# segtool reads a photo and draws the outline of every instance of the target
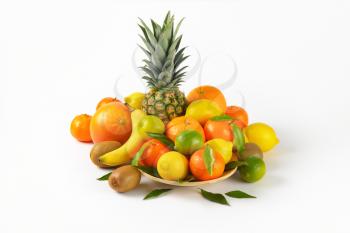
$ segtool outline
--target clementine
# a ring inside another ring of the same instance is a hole
[[[166,131],[165,133],[168,138],[175,142],[176,137],[182,132],[186,130],[194,130],[200,133],[205,141],[205,135],[202,127],[198,121],[190,117],[182,116],[181,117],[177,117],[171,120],[166,126]]]
[[[196,100],[202,99],[206,99],[211,100],[217,103],[222,110],[224,112],[225,112],[227,107],[225,98],[222,92],[217,88],[213,86],[206,85],[204,86],[200,86],[194,89],[188,94],[187,99],[188,103],[190,103]]]
[[[91,142],[92,140],[90,134],[90,124],[91,116],[86,114],[82,114],[77,116],[76,116],[71,123],[70,130],[71,133],[73,137],[82,142]]]

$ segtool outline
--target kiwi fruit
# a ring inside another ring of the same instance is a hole
[[[121,143],[117,141],[105,141],[94,144],[94,145],[91,150],[90,154],[90,158],[93,163],[97,166],[101,168],[109,168],[112,167],[104,164],[103,164],[99,161],[99,157],[100,157],[105,154],[119,148],[121,145]]]
[[[120,193],[129,191],[135,188],[139,185],[141,177],[141,175],[140,171],[136,168],[130,165],[125,165],[114,170],[109,177],[108,181],[111,188]]]
[[[253,143],[246,143],[245,146],[245,150],[239,154],[238,155],[239,160],[245,160],[249,157],[252,156],[257,157],[263,159],[263,153],[259,146],[257,144]]]

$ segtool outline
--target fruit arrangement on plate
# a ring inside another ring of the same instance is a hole
[[[140,182],[141,174],[155,181],[178,186],[196,186],[220,181],[230,177],[237,169],[243,181],[254,182],[262,178],[265,173],[265,164],[263,160],[263,153],[272,149],[278,142],[275,132],[271,127],[263,123],[257,123],[249,124],[247,112],[242,108],[234,105],[228,106],[224,95],[218,88],[208,85],[199,86],[195,88],[186,95],[179,88],[186,74],[186,67],[182,64],[188,57],[185,53],[185,47],[180,47],[182,36],[178,34],[182,20],[174,26],[174,16],[168,13],[161,25],[152,20],[150,27],[140,18],[141,39],[144,45],[140,47],[145,55],[144,64],[140,68],[144,73],[143,79],[147,82],[149,89],[147,93],[134,92],[122,100],[106,97],[99,102],[93,117],[86,114],[75,117],[71,124],[71,133],[78,141],[94,143],[90,156],[93,163],[102,168],[116,168],[112,172],[101,178],[109,181],[112,188],[119,192],[126,192],[135,188]]]

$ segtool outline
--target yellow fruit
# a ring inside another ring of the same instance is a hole
[[[124,100],[128,105],[134,109],[141,109],[143,98],[144,100],[145,95],[144,93],[136,92],[135,92],[124,98]]]
[[[215,138],[217,139],[213,139],[206,142],[211,148],[222,156],[226,164],[231,161],[232,155],[233,143],[229,141],[219,138]]]
[[[201,99],[199,100],[193,101],[187,108],[186,113],[186,117],[191,117],[198,121],[201,125],[204,125],[211,117],[222,115],[223,113],[222,109],[220,108],[218,104],[213,101],[205,99]]]
[[[279,141],[273,128],[268,125],[264,123],[255,123],[250,125],[244,130],[245,134],[248,139],[248,141],[257,144],[263,152],[269,151],[270,150],[276,145],[280,142]]]
[[[188,172],[188,161],[186,157],[180,153],[173,151],[163,154],[159,159],[157,165],[157,170],[159,174],[163,179],[175,181],[181,180],[185,178],[187,176]]]

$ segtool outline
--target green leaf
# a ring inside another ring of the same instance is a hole
[[[155,133],[147,133],[150,137],[158,140],[168,147],[171,150],[175,149],[174,148],[174,144],[172,140],[167,137],[163,134]]]
[[[207,170],[210,175],[212,175],[213,170],[213,166],[215,162],[215,160],[213,150],[209,145],[206,145],[203,156],[204,163]]]
[[[231,116],[227,115],[222,115],[220,116],[216,116],[212,118],[211,119],[211,120],[216,121],[222,121],[233,120],[233,118]]]
[[[243,133],[241,129],[235,124],[231,124],[232,129],[234,136],[234,142],[233,142],[237,149],[237,151],[239,154],[245,150],[245,141]]]
[[[228,163],[225,165],[225,171],[227,171],[235,169],[237,166],[237,161],[232,161]]]
[[[110,172],[104,175],[99,178],[97,178],[97,180],[102,181],[108,180],[110,175],[111,175],[112,172]]]
[[[223,195],[219,193],[212,193],[202,189],[200,189],[201,193],[202,196],[206,199],[210,201],[224,205],[229,205],[229,204],[224,196],[225,195]]]
[[[160,178],[158,177],[160,177],[158,173],[156,168],[145,166],[133,166],[140,170],[152,176]]]
[[[239,190],[234,190],[236,191],[232,191],[225,193],[225,195],[233,198],[257,198],[254,196],[252,196],[246,193]]]
[[[157,197],[164,193],[171,191],[173,189],[156,189],[152,191],[145,196],[143,200],[145,200]]]
[[[140,149],[136,154],[131,162],[131,165],[134,166],[138,166],[139,161],[145,149],[145,147],[143,144]]]

